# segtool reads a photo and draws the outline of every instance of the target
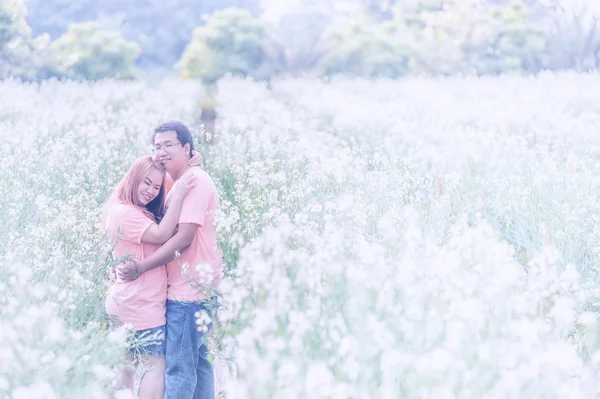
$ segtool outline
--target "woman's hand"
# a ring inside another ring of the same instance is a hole
[[[178,197],[182,199],[188,194],[193,187],[195,187],[196,181],[196,176],[192,173],[188,173],[180,178],[178,181],[176,181],[172,189],[174,197]]]
[[[194,167],[198,167],[203,168],[203,159],[202,155],[198,152],[194,150],[192,150],[192,156],[188,162],[188,165]]]

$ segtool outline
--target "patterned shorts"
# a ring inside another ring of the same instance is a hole
[[[127,341],[128,345],[128,353],[136,355],[151,355],[160,357],[164,357],[166,352],[166,326],[164,325],[158,327],[136,331],[130,334]]]

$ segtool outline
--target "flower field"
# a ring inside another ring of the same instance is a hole
[[[597,320],[600,255],[600,100],[600,76],[563,73],[526,77],[377,80],[277,80],[269,86],[244,80],[222,80],[218,89],[219,139],[215,145],[197,144],[221,193],[220,239],[229,275],[222,285],[223,304],[214,347],[225,364],[235,365],[237,375],[220,384],[226,398],[593,398],[600,394],[600,357]],[[177,80],[154,82],[45,83],[37,86],[10,81],[0,82],[0,136],[3,156],[0,165],[0,346],[0,399],[109,398],[115,388],[115,367],[123,347],[123,334],[107,331],[103,317],[106,272],[113,264],[97,226],[103,202],[135,158],[150,151],[151,128],[167,119],[182,119],[198,133],[200,86]]]

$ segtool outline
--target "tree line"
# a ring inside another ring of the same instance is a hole
[[[507,73],[535,73],[544,70],[594,71],[600,64],[599,5],[590,0],[363,0],[331,1],[303,0],[271,16],[265,1],[206,1],[200,11],[192,0],[174,0],[167,9],[164,1],[153,0],[149,3],[85,0],[79,2],[32,0],[0,0],[0,79],[12,76],[25,80],[39,80],[53,77],[92,80],[107,78],[135,79],[141,71],[156,70],[172,72],[210,84],[227,74],[267,80],[274,76],[329,76],[341,74],[374,78],[380,77],[397,78],[407,75],[483,75]]]

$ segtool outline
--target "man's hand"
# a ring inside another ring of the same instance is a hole
[[[126,261],[120,265],[116,268],[118,277],[124,281],[133,281],[139,277],[139,273],[137,263],[133,261]]]
[[[194,150],[192,150],[192,156],[188,162],[188,165],[192,167],[199,166],[197,167],[203,168],[203,159],[202,155],[198,152]]]

